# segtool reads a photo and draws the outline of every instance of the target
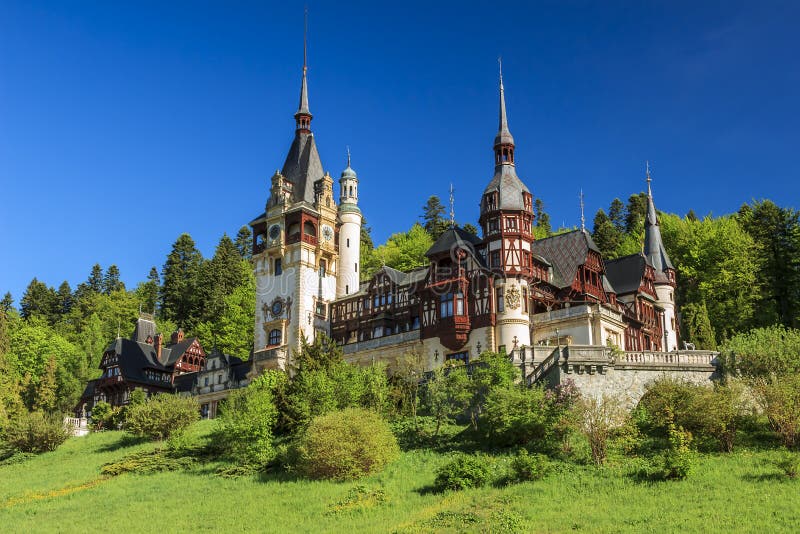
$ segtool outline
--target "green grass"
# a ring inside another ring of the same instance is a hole
[[[557,532],[573,531],[610,532],[793,532],[800,529],[800,482],[787,479],[771,462],[779,453],[768,450],[741,450],[730,455],[698,454],[694,471],[686,481],[643,483],[632,477],[637,461],[617,457],[605,468],[560,463],[545,480],[504,487],[491,487],[455,493],[436,494],[425,490],[433,483],[435,469],[449,458],[447,454],[423,450],[407,451],[383,472],[358,482],[338,483],[299,480],[285,474],[267,474],[228,479],[215,474],[220,463],[201,464],[187,471],[141,475],[127,474],[108,478],[100,477],[100,466],[136,451],[154,448],[155,444],[135,442],[120,432],[107,432],[69,440],[59,449],[19,464],[0,466],[0,532],[173,532],[177,531],[246,532]],[[211,428],[208,421],[192,427],[195,434],[207,433]],[[498,465],[508,461],[506,456],[497,456]]]

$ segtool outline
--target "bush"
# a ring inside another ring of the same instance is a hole
[[[71,434],[70,429],[65,426],[60,416],[53,414],[45,414],[37,410],[36,412],[24,412],[16,416],[11,425],[6,429],[5,440],[11,447],[22,452],[37,453],[53,451],[60,445],[69,438]]]
[[[462,454],[437,469],[434,485],[435,489],[439,491],[452,490],[461,490],[485,486],[491,480],[491,471],[487,458],[481,455],[464,455]]]
[[[508,478],[510,482],[521,482],[541,480],[549,473],[551,466],[549,459],[545,455],[539,454],[530,455],[527,450],[523,449],[512,459],[510,467],[511,472]]]
[[[543,451],[556,450],[567,433],[569,425],[565,424],[569,403],[562,403],[559,399],[559,395],[553,392],[546,392],[538,387],[525,387],[515,386],[508,388],[494,388],[489,392],[480,421],[492,443],[503,446],[524,445]]]
[[[147,474],[166,471],[176,471],[190,468],[194,463],[193,458],[182,456],[177,457],[168,451],[160,449],[150,451],[141,451],[124,457],[118,461],[105,464],[101,467],[101,474],[109,476],[117,476],[126,473]]]
[[[119,412],[119,408],[113,408],[107,401],[100,401],[92,407],[91,416],[92,428],[96,431],[116,428],[115,420],[118,419],[117,412]]]
[[[788,329],[780,325],[763,328],[758,328],[745,333],[737,334],[724,344],[721,351],[721,360],[726,371],[752,377],[767,376],[773,373],[780,375],[800,372],[800,330],[794,329]]]
[[[647,385],[644,393],[638,404],[638,408],[647,414],[644,427],[651,433],[659,434],[663,436],[667,435],[670,423],[685,426],[688,418],[692,415],[692,404],[700,386],[685,381],[663,378],[654,381]]]
[[[330,479],[339,481],[359,478],[378,471],[400,454],[397,442],[388,425],[379,415],[361,408],[350,408],[314,418],[298,441],[296,450],[297,454],[298,470],[310,478],[321,479]]]
[[[800,446],[800,375],[785,375],[780,377],[773,376],[768,379],[758,379],[754,385],[754,391],[759,402],[769,420],[771,426],[779,435],[784,445],[788,448],[796,448]]]
[[[195,398],[166,394],[160,394],[149,398],[143,403],[128,407],[125,418],[124,429],[132,434],[154,440],[163,440],[183,431],[194,422],[199,419],[199,407]]]
[[[785,451],[774,464],[778,467],[785,473],[787,477],[794,479],[800,475],[800,454],[788,451]]]
[[[682,479],[686,478],[691,470],[692,462],[692,454],[690,448],[692,437],[690,433],[680,428],[670,425],[668,430],[669,446],[663,457],[662,467],[660,475],[664,480]]]
[[[217,436],[220,445],[230,454],[243,464],[264,465],[276,457],[273,442],[273,430],[278,418],[278,411],[274,403],[273,390],[281,385],[286,379],[285,373],[276,371],[268,371],[257,378],[246,388],[233,391],[226,401],[219,420],[220,424]]]
[[[592,459],[596,465],[602,465],[606,459],[607,451],[607,443],[613,432],[622,427],[625,422],[625,413],[618,398],[604,394],[601,398],[591,397],[584,398],[579,401],[576,409],[577,423],[578,427],[588,440],[591,450]]]

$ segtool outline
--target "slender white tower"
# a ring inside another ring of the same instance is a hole
[[[338,209],[339,239],[339,261],[336,297],[340,298],[357,292],[359,288],[360,241],[362,217],[358,204],[358,179],[356,173],[351,167],[350,151],[348,147],[347,168],[342,172],[340,180],[340,199]]]

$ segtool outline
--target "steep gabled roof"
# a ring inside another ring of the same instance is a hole
[[[167,346],[162,349],[162,359],[163,365],[167,366],[174,365],[183,355],[186,351],[197,339],[195,336],[191,338],[187,338],[180,342],[172,345]]]
[[[626,256],[613,260],[605,261],[606,276],[618,295],[622,295],[632,293],[638,291],[645,273],[645,266],[648,260],[640,253]]]
[[[553,284],[560,288],[568,287],[573,283],[579,266],[584,264],[590,250],[601,253],[586,230],[576,230],[534,241],[532,245],[533,253],[543,257],[551,264],[553,271]]]
[[[481,239],[477,236],[466,231],[461,228],[455,227],[445,231],[430,248],[426,251],[425,256],[429,258],[436,255],[449,252],[458,248],[468,251],[474,252],[477,244],[481,243]]]
[[[145,374],[145,370],[150,369],[170,373],[168,369],[159,362],[155,348],[147,343],[141,343],[123,338],[117,338],[106,351],[113,351],[117,356],[119,365],[123,378],[126,380],[169,388],[171,383],[151,379]]]

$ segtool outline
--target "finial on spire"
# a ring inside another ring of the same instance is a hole
[[[585,230],[585,225],[584,204],[584,197],[582,189],[580,191],[580,203],[581,225],[581,231],[584,232]]]
[[[296,124],[296,130],[310,132],[310,122],[312,117],[309,109],[307,83],[307,73],[308,67],[307,62],[308,10],[306,6],[304,13],[303,63],[303,67],[301,89],[300,100],[298,110],[295,114]]]
[[[450,206],[450,222],[451,228],[455,228],[455,224],[454,201],[454,190],[452,182],[450,184],[450,194],[449,198]]]
[[[347,166],[348,168],[351,167],[351,154],[349,145],[348,144],[346,148],[347,150]]]
[[[303,65],[304,73],[307,69],[307,46],[308,24],[308,8],[309,7],[305,6],[304,11],[304,50]]]
[[[496,161],[496,165],[505,164],[514,165],[514,141],[508,126],[504,92],[504,87],[502,73],[502,58],[498,56],[499,70],[499,121],[498,132],[495,138],[494,145]]]
[[[646,178],[648,190],[648,196],[652,196],[651,187],[651,181],[652,181],[651,177],[649,164],[649,160],[646,160]]]

